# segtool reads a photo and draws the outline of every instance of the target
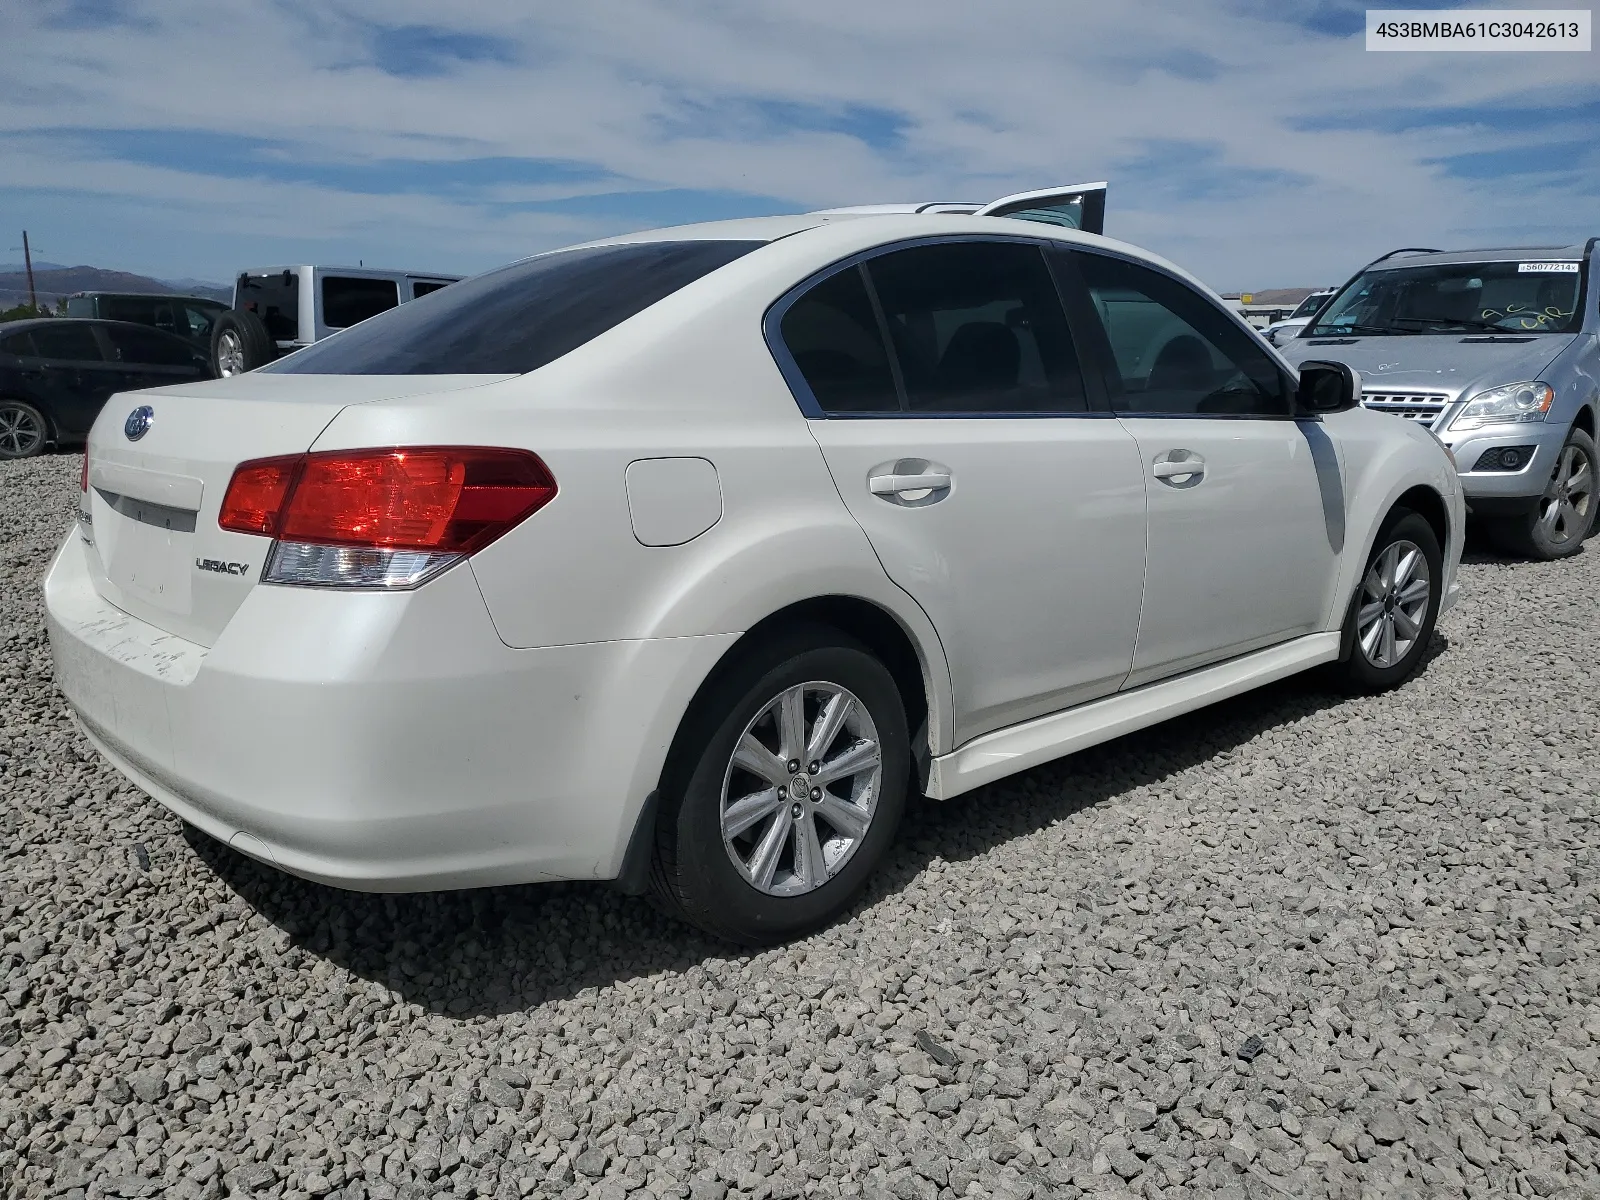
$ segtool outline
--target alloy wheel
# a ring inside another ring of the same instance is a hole
[[[1568,444],[1563,448],[1541,502],[1538,526],[1551,545],[1563,545],[1586,534],[1593,520],[1595,499],[1595,470],[1588,453],[1579,445]]]
[[[223,378],[243,373],[245,369],[244,364],[244,351],[241,338],[235,330],[228,329],[221,333],[218,340],[218,371]]]
[[[1397,540],[1384,549],[1370,568],[1363,582],[1363,602],[1357,617],[1357,638],[1362,654],[1373,667],[1388,668],[1403,660],[1413,647],[1424,625],[1431,594],[1431,575],[1426,557],[1416,544],[1408,540]]]
[[[873,820],[882,785],[882,757],[878,731],[865,705],[847,689],[827,682],[807,682],[786,689],[759,711],[742,732],[724,777],[720,816],[724,846],[738,873],[762,894],[792,897],[814,891],[834,877],[860,846]]]
[[[45,439],[45,430],[41,420],[33,410],[20,406],[0,403],[0,453],[8,457],[20,458],[32,455],[39,450]]]

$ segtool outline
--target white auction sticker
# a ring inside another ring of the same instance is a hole
[[[1529,263],[1520,263],[1518,267],[1519,273],[1578,273],[1581,265],[1576,262],[1531,262]]]
[[[1568,51],[1587,52],[1591,50],[1591,11],[1586,9],[1521,9],[1499,10],[1448,9],[1444,10],[1367,10],[1366,43],[1367,51]]]

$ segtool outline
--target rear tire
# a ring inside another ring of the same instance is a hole
[[[1524,517],[1494,522],[1487,527],[1491,538],[1502,550],[1517,556],[1549,562],[1576,554],[1595,525],[1600,502],[1596,473],[1600,473],[1600,458],[1593,438],[1582,429],[1573,428],[1568,435],[1544,493],[1531,513]]]
[[[218,315],[212,331],[211,348],[211,366],[220,379],[255,369],[273,360],[277,355],[276,343],[260,318],[248,310],[234,309]]]
[[[904,704],[891,674],[863,645],[831,627],[810,626],[789,631],[743,656],[713,682],[685,723],[682,742],[663,780],[650,884],[655,898],[668,910],[718,937],[746,945],[774,944],[831,923],[853,902],[891,843],[905,804],[910,758]]]
[[[1352,599],[1344,630],[1348,658],[1332,667],[1333,681],[1344,690],[1357,694],[1377,694],[1400,686],[1419,670],[1435,629],[1444,577],[1442,552],[1433,528],[1420,514],[1397,508],[1384,520]]]
[[[17,399],[0,397],[0,459],[6,460],[27,458],[41,453],[52,440],[52,433],[49,421],[39,409],[29,402]]]

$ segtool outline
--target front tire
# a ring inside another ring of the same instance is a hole
[[[38,408],[23,400],[0,397],[0,459],[8,460],[25,458],[40,454],[52,438],[48,420]]]
[[[1597,475],[1600,471],[1600,458],[1593,438],[1582,429],[1571,429],[1545,490],[1532,512],[1525,517],[1497,522],[1489,526],[1489,534],[1502,549],[1514,555],[1537,560],[1551,561],[1577,554],[1597,520]]]
[[[856,898],[892,840],[904,807],[911,760],[904,703],[889,671],[864,646],[837,630],[813,626],[792,631],[742,657],[710,687],[685,726],[683,753],[664,781],[651,879],[653,893],[670,910],[718,937],[748,945],[772,944],[796,937],[834,921]]]
[[[1442,552],[1433,528],[1422,516],[1399,508],[1384,520],[1349,608],[1344,634],[1349,656],[1335,667],[1334,680],[1349,692],[1374,695],[1398,687],[1414,675],[1420,667],[1435,628],[1444,580]]]

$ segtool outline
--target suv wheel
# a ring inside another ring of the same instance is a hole
[[[1578,552],[1596,521],[1597,497],[1596,482],[1600,461],[1594,440],[1583,430],[1575,428],[1568,435],[1546,488],[1532,513],[1522,518],[1497,522],[1488,527],[1490,534],[1503,549],[1520,556],[1548,561],[1566,557]]]
[[[1344,633],[1349,650],[1347,659],[1335,667],[1338,680],[1348,691],[1376,694],[1400,686],[1419,669],[1435,627],[1443,582],[1443,556],[1432,526],[1421,515],[1399,508],[1384,521],[1349,610]]]
[[[687,728],[687,779],[664,781],[652,879],[652,891],[668,908],[714,935],[745,944],[770,944],[797,936],[832,921],[854,900],[891,842],[904,805],[910,758],[904,706],[891,674],[866,648],[839,631],[818,627],[794,631],[740,661],[709,690],[694,726]]]
[[[219,314],[212,330],[211,356],[212,366],[218,377],[227,378],[259,367],[276,357],[276,345],[261,319],[247,310],[235,309]]]

